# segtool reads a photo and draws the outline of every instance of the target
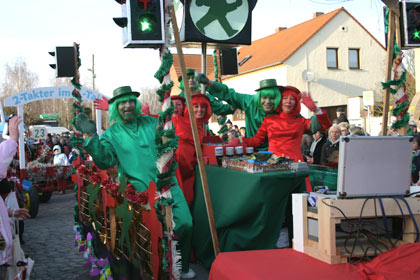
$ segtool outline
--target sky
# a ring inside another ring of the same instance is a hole
[[[80,53],[82,64],[80,70],[81,84],[92,85],[92,73],[87,70],[92,68],[92,54],[95,58],[96,90],[107,96],[112,96],[113,89],[125,85],[129,85],[136,90],[147,87],[159,86],[159,82],[153,77],[160,65],[159,54],[158,50],[148,49],[123,49],[122,44],[122,30],[113,22],[112,18],[121,16],[121,6],[114,0],[25,0],[11,1],[1,0],[0,5],[0,84],[4,81],[5,65],[13,66],[18,59],[26,62],[30,71],[36,73],[39,78],[39,87],[51,86],[55,76],[55,71],[48,65],[55,63],[54,58],[47,53],[54,50],[56,46],[72,46],[74,41],[80,45]],[[382,9],[383,3],[379,0],[258,0],[252,15],[252,40],[256,40],[274,33],[276,27],[290,27],[311,19],[314,12],[322,12],[327,13],[336,9],[343,7],[351,14],[374,36],[381,42],[384,42]],[[184,49],[184,53],[200,53],[198,49]],[[225,0],[230,3],[235,0]]]

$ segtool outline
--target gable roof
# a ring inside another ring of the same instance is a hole
[[[329,13],[318,16],[315,18],[289,28],[276,32],[276,33],[255,41],[254,40],[250,46],[244,46],[240,48],[238,56],[238,63],[244,60],[247,56],[251,56],[246,62],[239,67],[239,73],[241,73],[261,68],[283,63],[289,58],[337,15],[341,12],[345,12],[369,34],[377,43],[383,47],[360,23],[343,8],[340,8]]]

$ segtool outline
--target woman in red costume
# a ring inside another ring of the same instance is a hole
[[[308,93],[304,92],[301,93],[297,88],[291,86],[281,87],[281,102],[276,111],[279,113],[265,117],[255,136],[251,138],[245,138],[243,141],[246,145],[256,147],[262,144],[268,138],[269,145],[268,150],[273,152],[276,156],[285,156],[294,159],[295,161],[304,160],[300,148],[302,137],[305,131],[309,131],[314,133],[320,129],[325,130],[332,125],[325,110],[322,110],[317,107]],[[300,116],[301,102],[316,115],[310,120]]]
[[[175,155],[179,166],[178,168],[181,174],[182,184],[182,188],[185,197],[191,208],[191,206],[194,199],[195,165],[197,164],[197,160],[195,150],[191,126],[188,113],[188,109],[186,106],[183,116],[179,115],[175,116],[172,118],[175,128],[175,134],[180,138],[178,142],[178,148]],[[212,113],[209,98],[205,95],[200,93],[196,93],[191,95],[192,99],[194,113],[196,120],[200,143],[205,135],[205,130],[203,127],[208,121]]]

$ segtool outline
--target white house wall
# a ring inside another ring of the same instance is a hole
[[[285,63],[287,70],[287,84],[294,85],[301,90],[307,88],[307,84],[302,77],[302,71],[308,68],[314,72],[315,76],[314,81],[310,83],[310,90],[313,97],[317,102],[318,106],[323,107],[343,105],[347,105],[347,97],[362,96],[362,91],[372,90],[376,91],[380,89],[380,82],[385,80],[385,71],[386,51],[358,24],[345,12],[341,12],[328,23],[290,58]],[[338,48],[338,69],[327,69],[326,51],[328,47],[333,48]],[[360,49],[359,53],[360,59],[360,69],[349,69],[348,56],[348,48],[356,48]]]

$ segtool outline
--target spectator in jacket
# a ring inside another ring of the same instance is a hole
[[[60,145],[55,145],[53,149],[54,156],[53,163],[55,165],[68,165],[70,164],[67,157],[64,153],[62,153]]]
[[[339,138],[341,134],[341,133],[340,129],[338,125],[333,125],[329,130],[329,137],[326,143],[323,145],[321,153],[321,164],[334,163],[338,163]]]
[[[349,123],[348,119],[347,118],[343,107],[338,107],[336,111],[337,116],[338,120],[338,123],[345,122]]]
[[[311,145],[309,152],[310,153],[306,156],[306,160],[308,163],[319,164],[321,163],[321,154],[322,148],[326,141],[327,141],[327,137],[325,135],[324,131],[318,130],[317,132],[312,135],[314,140]]]

